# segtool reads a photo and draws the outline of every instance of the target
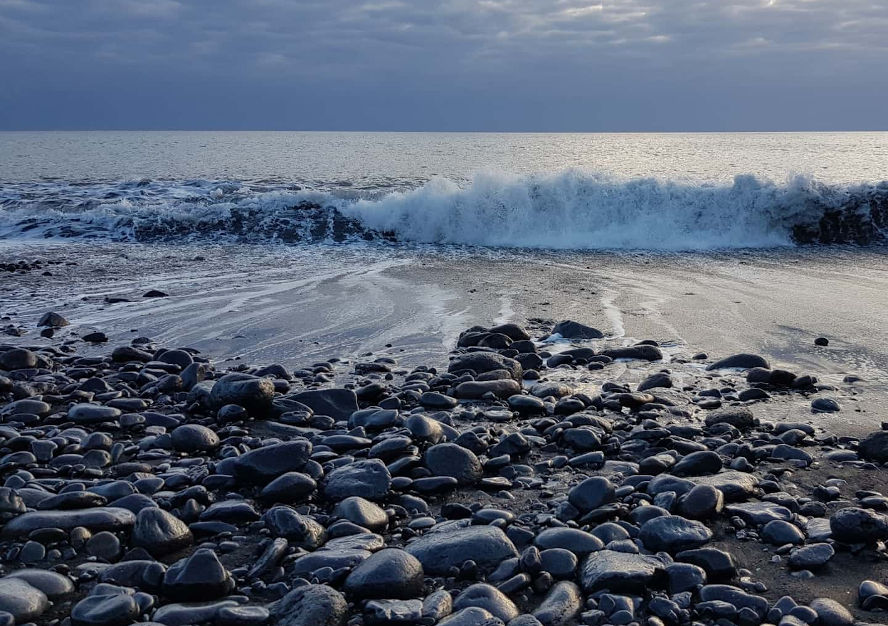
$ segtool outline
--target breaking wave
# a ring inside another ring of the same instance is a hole
[[[206,240],[262,243],[333,242],[373,240],[529,248],[688,250],[770,247],[803,244],[882,244],[888,241],[888,182],[874,184],[828,185],[800,175],[781,184],[747,175],[737,175],[730,184],[706,184],[650,179],[623,180],[571,170],[559,173],[524,176],[480,174],[464,184],[437,177],[420,186],[399,190],[364,190],[344,195],[338,191],[269,184],[212,181],[92,183],[48,182],[0,185],[0,238],[73,238],[145,241]]]

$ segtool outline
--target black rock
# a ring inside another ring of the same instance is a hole
[[[672,515],[656,517],[643,524],[639,533],[639,537],[646,547],[653,551],[663,551],[672,553],[701,547],[712,538],[712,532],[702,523],[677,516]]]
[[[177,451],[189,453],[204,452],[214,451],[220,444],[219,438],[214,431],[207,427],[196,424],[185,424],[174,429],[171,434],[173,446]]]
[[[309,407],[314,413],[331,417],[335,420],[347,420],[353,412],[358,410],[357,397],[353,391],[346,389],[327,389],[323,390],[312,390],[288,395],[287,397]]]
[[[471,607],[483,609],[504,622],[508,622],[518,616],[518,610],[514,603],[504,594],[495,587],[485,583],[476,583],[463,590],[455,599],[453,607],[456,612]]]
[[[49,608],[50,604],[47,595],[21,578],[7,576],[0,579],[0,610],[12,615],[16,623],[26,623],[37,618]]]
[[[259,498],[268,502],[292,503],[301,501],[312,494],[317,488],[316,482],[308,475],[298,472],[286,472],[266,485],[259,494]]]
[[[472,352],[457,356],[448,364],[448,372],[458,374],[462,372],[471,371],[480,374],[497,370],[506,370],[514,380],[520,380],[523,371],[521,365],[513,359],[505,357],[497,353],[487,352]]]
[[[554,585],[533,614],[543,626],[561,626],[571,623],[582,607],[583,598],[577,585],[569,581],[563,581]]]
[[[817,598],[809,603],[810,608],[814,610],[817,615],[817,624],[820,626],[852,626],[854,619],[848,609],[838,602],[828,598]]]
[[[888,461],[888,430],[880,430],[869,434],[861,441],[858,447],[858,453],[860,457],[864,459],[882,463]]]
[[[604,589],[614,592],[641,592],[660,583],[665,573],[665,564],[658,557],[610,550],[601,550],[590,554],[583,563],[580,575],[581,586],[588,593]]]
[[[167,571],[164,577],[162,589],[164,595],[175,600],[199,601],[204,600],[211,600],[230,593],[235,588],[235,582],[229,573],[219,561],[213,550],[203,548],[195,551],[192,555],[173,564]]]
[[[832,532],[832,537],[838,541],[849,543],[871,543],[881,540],[888,539],[888,518],[871,510],[852,507],[848,507],[835,512],[830,518],[830,528]]]
[[[637,391],[641,392],[649,389],[658,388],[669,388],[673,387],[673,382],[669,374],[663,372],[659,372],[650,376],[637,385]]]
[[[289,506],[275,506],[268,510],[262,517],[266,527],[274,536],[288,539],[293,544],[311,550],[315,550],[323,544],[326,539],[326,532],[323,526],[310,517],[299,513]]]
[[[727,357],[709,365],[706,370],[729,369],[749,369],[759,367],[766,369],[770,369],[769,361],[758,355],[745,353],[741,353]]]
[[[473,452],[456,444],[450,443],[441,443],[428,448],[423,457],[424,464],[437,476],[449,476],[457,479],[460,485],[469,485],[477,483],[483,476],[481,463]]]
[[[229,404],[234,404],[244,407],[252,414],[260,416],[268,413],[271,409],[274,396],[274,384],[270,379],[258,377],[243,373],[230,373],[223,376],[213,384],[209,397],[210,404],[217,409]]]
[[[581,512],[588,512],[614,500],[615,489],[613,484],[606,478],[599,476],[594,476],[585,480],[571,489],[568,495],[569,502]]]
[[[698,476],[714,474],[718,473],[722,468],[722,458],[715,452],[706,450],[693,452],[685,456],[677,462],[675,466],[671,469],[671,473],[677,476]]]
[[[713,426],[717,424],[728,424],[742,430],[750,428],[754,425],[754,417],[751,411],[745,407],[728,407],[712,411],[706,418],[704,423],[708,426]]]
[[[193,541],[192,533],[186,524],[173,515],[157,507],[147,507],[138,512],[131,536],[132,546],[142,547],[156,557],[171,553],[190,545]]]
[[[328,586],[311,584],[295,588],[277,602],[271,609],[274,624],[281,626],[343,626],[347,623],[348,606],[342,594]]]
[[[409,553],[401,549],[389,548],[377,552],[353,569],[345,580],[344,589],[349,596],[362,599],[373,598],[394,598],[403,599],[420,597],[423,591],[424,575],[421,563]]]
[[[612,359],[630,359],[635,360],[658,361],[663,359],[663,354],[659,347],[645,344],[609,349],[602,351],[602,355],[606,356]]]
[[[298,439],[293,441],[265,446],[251,451],[235,459],[233,466],[236,478],[241,481],[264,485],[287,472],[302,470],[308,460],[312,450],[311,444],[306,439]]]
[[[492,571],[505,559],[519,556],[518,552],[503,531],[494,526],[467,526],[461,522],[447,522],[432,529],[422,536],[407,544],[405,550],[414,556],[422,563],[424,571],[428,574],[439,575],[447,574],[452,567],[459,567],[468,560],[473,560],[481,570]]]
[[[814,569],[823,566],[834,556],[835,552],[834,548],[829,543],[814,543],[799,548],[791,553],[788,559],[788,563],[791,568],[798,569]]]
[[[7,538],[23,536],[35,530],[46,528],[58,528],[69,531],[76,527],[81,526],[95,532],[104,531],[114,532],[127,530],[135,524],[135,515],[129,510],[116,507],[95,507],[90,509],[54,511],[36,511],[23,514],[6,523],[0,532],[0,536]]]
[[[566,339],[586,340],[603,338],[604,334],[597,329],[574,321],[566,320],[558,323],[551,329],[551,334],[557,334]]]
[[[389,492],[391,485],[391,476],[385,464],[380,459],[369,459],[356,461],[345,466],[339,467],[328,474],[323,485],[324,494],[327,499],[335,501],[341,500],[351,496],[359,496],[372,500],[378,500],[384,498]]]

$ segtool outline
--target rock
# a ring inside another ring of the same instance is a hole
[[[487,611],[477,607],[469,607],[455,613],[438,623],[437,626],[505,626],[504,622]]]
[[[419,623],[422,617],[422,602],[418,600],[405,600],[392,599],[388,600],[372,600],[364,604],[364,619],[370,626],[394,626],[398,624],[411,625]]]
[[[805,542],[805,537],[801,530],[795,525],[783,520],[772,520],[765,525],[761,532],[762,539],[774,545],[780,546],[787,544],[801,544]]]
[[[74,585],[70,578],[51,570],[31,568],[25,568],[10,572],[6,578],[19,578],[44,593],[49,599],[54,600],[74,591]]]
[[[419,402],[422,407],[432,410],[447,410],[456,407],[458,404],[458,400],[450,396],[437,392],[426,392],[421,395]]]
[[[568,550],[580,558],[594,551],[601,550],[605,544],[596,536],[576,528],[558,527],[544,530],[538,534],[534,541],[535,545],[541,550],[545,551],[550,549],[559,548]]]
[[[159,298],[168,297],[168,294],[162,291],[155,289],[151,289],[143,294],[142,298]]]
[[[458,355],[448,364],[448,372],[459,374],[463,372],[471,371],[479,374],[497,370],[506,370],[514,380],[520,380],[523,372],[521,365],[516,361],[496,353],[486,352],[474,352]]]
[[[752,412],[746,407],[727,407],[712,412],[706,417],[705,422],[706,426],[713,426],[717,424],[728,424],[742,430],[750,428],[754,425],[754,417]]]
[[[675,556],[678,560],[698,566],[705,570],[708,577],[715,580],[728,580],[733,578],[736,574],[737,569],[732,556],[727,552],[714,548],[700,548],[698,549],[680,552]]]
[[[47,528],[58,528],[68,531],[81,526],[95,532],[104,531],[117,532],[127,530],[135,524],[135,515],[129,510],[116,507],[95,507],[81,510],[39,511],[29,512],[18,516],[7,523],[0,532],[0,537],[11,538],[26,535],[32,531]]]
[[[348,606],[342,594],[328,586],[311,584],[295,588],[277,602],[271,609],[273,623],[279,626],[343,626],[347,623],[348,611]]]
[[[792,512],[786,507],[770,502],[750,502],[752,503],[733,504],[726,507],[726,512],[730,515],[738,516],[748,524],[755,527],[762,526],[774,520],[780,520],[787,521],[792,519]]]
[[[122,414],[121,410],[113,407],[83,403],[76,404],[69,409],[67,415],[69,419],[78,424],[94,424],[114,421]]]
[[[735,502],[744,500],[754,495],[759,481],[754,475],[748,473],[736,471],[723,471],[713,475],[701,477],[692,477],[693,482],[699,485],[710,485],[720,490],[724,495],[726,502]]]
[[[457,612],[467,608],[474,607],[483,609],[504,622],[514,619],[519,613],[517,607],[507,596],[491,585],[483,583],[478,583],[470,586],[461,592],[456,598],[453,607]]]
[[[758,355],[745,353],[741,353],[727,357],[709,365],[706,369],[710,371],[721,369],[750,369],[758,367],[766,369],[770,369],[769,361]]]
[[[657,586],[664,575],[665,564],[658,557],[610,550],[601,550],[589,554],[582,566],[580,579],[583,590],[589,593],[606,588],[612,592],[641,592],[650,587]]]
[[[820,626],[850,626],[854,623],[854,619],[851,613],[843,605],[836,601],[828,598],[817,598],[809,603],[810,608],[816,612],[817,616],[817,624]]]
[[[69,325],[69,322],[61,315],[55,312],[48,312],[43,314],[37,323],[38,327],[45,327],[60,328]]]
[[[677,462],[675,466],[670,470],[673,475],[680,476],[698,476],[716,474],[722,469],[722,461],[720,456],[715,452],[707,450],[693,452],[685,456]]]
[[[830,518],[830,526],[833,538],[846,543],[871,543],[881,540],[888,539],[888,518],[868,509],[851,507],[837,510]]]
[[[167,604],[159,608],[153,615],[153,621],[140,623],[146,626],[156,626],[160,624],[167,626],[188,626],[196,624],[206,624],[211,623],[220,626],[220,614],[224,609],[239,607],[234,600],[222,600],[214,602],[182,603]]]
[[[538,608],[533,612],[533,616],[544,626],[564,626],[571,623],[582,607],[583,599],[576,584],[568,581],[563,581],[554,585]]]
[[[274,397],[274,384],[270,379],[258,377],[243,373],[229,373],[216,380],[210,392],[209,401],[212,406],[217,409],[229,404],[239,405],[248,410],[252,415],[263,416],[271,410]]]
[[[712,532],[702,523],[677,516],[672,515],[657,517],[649,520],[642,525],[639,534],[639,538],[650,551],[663,551],[671,553],[698,548],[708,542],[712,537]]]
[[[276,502],[287,503],[300,502],[312,494],[317,488],[316,482],[308,475],[298,472],[286,472],[266,485],[259,494],[259,498],[267,502]]]
[[[573,321],[566,320],[558,323],[552,329],[550,334],[554,335],[556,334],[566,339],[585,340],[604,338],[604,334],[598,329]]]
[[[701,588],[699,592],[699,596],[704,602],[717,601],[726,602],[733,605],[739,610],[746,608],[750,609],[755,612],[759,620],[763,619],[769,608],[769,603],[765,598],[746,593],[741,589],[730,585],[716,584],[708,584]]]
[[[286,538],[294,545],[310,550],[314,550],[321,546],[326,540],[326,531],[320,524],[311,517],[299,513],[288,506],[275,506],[268,510],[262,517],[266,526],[271,532],[273,536]]]
[[[615,360],[620,359],[658,361],[663,359],[662,351],[656,346],[644,344],[603,350],[601,354]]]
[[[358,410],[357,397],[353,391],[346,389],[327,389],[306,391],[285,396],[311,408],[314,413],[331,417],[335,420],[347,420],[353,412]]]
[[[440,443],[429,448],[423,456],[424,463],[435,476],[449,476],[457,479],[460,485],[471,485],[476,483],[482,478],[483,474],[481,463],[473,452],[456,444],[450,443]]]
[[[344,589],[349,596],[362,599],[375,598],[396,598],[400,599],[415,598],[422,595],[424,581],[422,564],[414,557],[402,549],[388,548],[375,553],[354,568],[345,580]]]
[[[547,410],[545,402],[541,399],[527,395],[513,395],[508,398],[508,403],[511,410],[516,411],[522,415],[544,415]]]
[[[880,430],[869,434],[861,441],[858,447],[858,453],[861,458],[872,461],[882,463],[888,461],[888,431],[884,430]]]
[[[542,550],[539,553],[541,564],[541,569],[549,573],[556,579],[572,579],[578,565],[578,557],[572,552],[563,548],[551,548]]]
[[[569,502],[581,512],[587,512],[613,501],[615,492],[614,485],[606,478],[599,476],[594,476],[585,480],[571,489],[568,495]]]
[[[7,576],[0,579],[0,611],[11,614],[17,623],[24,623],[34,620],[47,610],[50,604],[46,594],[30,584],[22,578]]]
[[[237,457],[234,463],[234,476],[241,481],[263,485],[287,472],[302,470],[309,458],[312,450],[311,444],[305,438],[282,443],[264,446]]]
[[[818,398],[813,400],[811,404],[812,411],[816,413],[826,413],[839,412],[841,408],[837,401],[832,398]]]
[[[186,524],[171,514],[157,507],[147,507],[138,512],[131,536],[132,546],[143,548],[156,557],[174,552],[190,545],[193,541],[192,533]]]
[[[456,398],[466,400],[477,400],[482,398],[488,394],[492,394],[497,397],[505,399],[518,393],[522,390],[519,383],[512,379],[502,379],[500,380],[470,381],[459,384],[454,390],[454,394]]]
[[[107,335],[102,332],[96,331],[85,334],[82,337],[83,340],[89,343],[104,343],[108,341]]]
[[[663,372],[659,372],[650,376],[641,382],[637,387],[637,391],[640,392],[655,388],[673,388],[673,381],[669,374]]]
[[[173,446],[177,451],[189,453],[204,452],[214,451],[220,444],[219,438],[214,431],[204,426],[193,424],[185,424],[174,429],[171,434]]]
[[[814,340],[814,344],[817,346],[827,346],[829,345],[829,341],[827,338],[823,337],[819,337]]]
[[[680,501],[679,508],[682,515],[691,519],[707,519],[713,517],[721,512],[724,507],[724,497],[721,491],[709,485],[696,485]]]
[[[799,548],[791,553],[788,559],[788,563],[791,568],[798,569],[815,569],[824,565],[834,556],[835,552],[832,546],[827,543],[813,543]]]
[[[86,543],[86,552],[91,556],[107,562],[114,562],[120,557],[121,551],[121,545],[117,536],[106,531],[102,531],[93,535]]]
[[[72,626],[124,626],[138,620],[141,610],[131,590],[106,584],[99,584],[84,598],[73,607],[70,617]]]
[[[456,522],[451,522],[435,527],[422,536],[407,544],[405,550],[417,558],[421,563],[426,574],[445,575],[453,567],[460,567],[466,560],[473,560],[482,571],[491,571],[497,567],[502,560],[518,556],[518,552],[503,531],[494,526],[469,526]]]
[[[357,461],[338,468],[328,474],[324,483],[323,488],[325,497],[333,501],[341,500],[351,496],[360,496],[370,500],[378,500],[384,498],[389,492],[391,485],[391,476],[385,464],[380,459],[370,459]]]
[[[213,550],[203,548],[195,551],[192,555],[173,564],[167,571],[163,580],[163,593],[171,599],[192,601],[211,600],[230,593],[235,588],[235,582],[228,571],[222,566]]]
[[[0,353],[0,370],[4,370],[11,371],[36,367],[38,363],[38,359],[36,354],[29,350],[21,348],[13,348]]]
[[[354,496],[345,499],[339,502],[334,509],[334,515],[375,532],[379,532],[384,530],[388,524],[388,517],[383,509],[371,502],[360,497]]]

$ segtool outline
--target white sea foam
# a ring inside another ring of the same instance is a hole
[[[57,182],[0,186],[0,238],[47,237],[111,238],[121,240],[206,239],[263,242],[341,241],[386,238],[406,242],[530,248],[688,250],[785,246],[798,242],[883,243],[888,210],[888,184],[827,185],[799,175],[781,184],[747,175],[738,175],[731,184],[707,184],[649,178],[626,180],[570,170],[558,173],[523,176],[484,173],[463,184],[439,177],[410,190],[391,192],[369,190],[349,197],[318,191],[220,181],[149,181],[80,185]]]

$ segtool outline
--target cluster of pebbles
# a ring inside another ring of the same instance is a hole
[[[447,367],[402,369],[389,357],[319,363],[293,372],[279,365],[219,371],[192,349],[165,349],[142,337],[97,356],[78,355],[78,341],[0,347],[0,626],[26,623],[119,626],[135,623],[299,626],[412,624],[450,626],[757,624],[839,626],[888,616],[888,587],[864,575],[881,567],[888,530],[888,498],[873,489],[852,489],[847,480],[825,477],[802,489],[798,476],[828,466],[876,477],[888,459],[888,431],[878,431],[861,440],[827,434],[806,423],[771,422],[756,416],[757,408],[771,402],[805,402],[813,412],[841,410],[815,378],[772,368],[762,356],[741,353],[712,363],[705,354],[683,357],[652,341],[609,346],[598,330],[571,321],[545,327],[532,321],[528,330],[514,324],[466,330]],[[770,587],[778,576],[803,581],[831,575],[839,557],[858,564],[851,603],[824,597],[775,596]],[[744,567],[749,544],[768,555],[769,572]],[[632,384],[608,378],[620,368],[643,374]],[[42,321],[61,329],[63,318],[49,316]]]

